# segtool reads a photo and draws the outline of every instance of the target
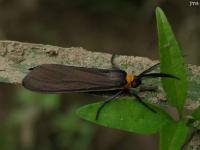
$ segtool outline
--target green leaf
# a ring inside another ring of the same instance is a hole
[[[169,122],[162,126],[160,133],[160,150],[180,150],[181,147],[184,143],[188,133],[188,129],[184,123],[182,122],[175,122],[171,121],[173,122]]]
[[[200,106],[198,107],[193,111],[191,115],[192,115],[192,117],[196,120],[200,120]]]
[[[180,78],[180,80],[163,78],[162,81],[163,87],[167,95],[167,99],[168,99],[170,104],[171,104],[177,108],[179,112],[179,114],[182,114],[182,110],[186,99],[187,92],[186,71],[180,48],[177,42],[174,34],[166,17],[163,11],[158,7],[156,10],[157,25],[159,42],[160,58],[160,68],[162,73],[167,73],[172,74]]]
[[[87,120],[103,126],[112,128],[119,129],[126,131],[140,133],[155,133],[159,131],[160,127],[168,121],[171,120],[170,116],[159,108],[152,105],[150,105],[153,109],[157,111],[157,113],[155,113],[150,110],[144,106],[136,100],[132,98],[121,98],[113,101],[108,104],[103,108],[101,112],[98,120],[95,120],[97,110],[99,107],[101,103],[90,104],[86,106],[81,107],[78,111],[79,116]]]

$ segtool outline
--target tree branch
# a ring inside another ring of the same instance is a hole
[[[69,65],[86,67],[103,68],[111,68],[110,58],[111,60],[111,54],[106,53],[94,52],[86,50],[80,47],[62,48],[62,47],[47,45],[40,44],[26,43],[14,41],[0,41],[0,82],[13,83],[21,83],[24,76],[28,73],[28,69],[34,66],[41,64],[48,64],[52,63]],[[138,72],[151,65],[156,62],[147,58],[128,56],[120,56],[116,58],[116,63],[123,64],[124,69],[127,69],[127,66],[134,71]]]

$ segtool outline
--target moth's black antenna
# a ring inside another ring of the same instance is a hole
[[[139,77],[141,78],[146,77],[155,78],[160,77],[167,78],[171,78],[179,80],[181,79],[176,76],[171,74],[163,73],[148,73],[150,74],[145,74]]]
[[[137,76],[136,75],[134,82],[135,80],[134,85],[134,87],[137,87],[142,84],[142,78],[159,78],[157,77],[166,78],[171,78],[179,80],[181,79],[176,76],[171,74],[163,73],[148,73],[150,72],[156,68],[160,63],[158,63],[154,65],[141,73]]]
[[[152,66],[146,70],[139,74],[139,76],[143,76],[143,75],[148,73],[152,71],[161,64],[159,63],[156,64]]]
[[[160,63],[158,63],[154,65],[141,73],[137,76],[137,79],[140,80],[144,77],[154,78],[161,77],[168,78],[172,78],[180,80],[181,79],[175,76],[175,75],[164,73],[148,73],[154,70],[159,64],[160,66]]]

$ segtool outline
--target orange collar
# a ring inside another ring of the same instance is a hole
[[[132,74],[128,73],[127,72],[126,79],[127,83],[125,87],[128,88],[132,87],[131,86],[132,81],[133,83],[134,77]]]

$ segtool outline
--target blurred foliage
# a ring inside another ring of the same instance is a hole
[[[70,1],[66,1],[42,0],[41,3],[41,5],[43,5],[47,7],[54,7],[54,10],[57,10],[57,12],[65,12],[67,8],[68,9],[71,10],[78,9],[82,11],[93,13],[103,14],[106,13],[122,15],[131,15],[133,11],[134,12],[136,8],[140,7],[145,2],[143,1],[124,0],[108,0],[110,1],[104,0],[99,1],[89,0],[82,0]]]
[[[78,106],[78,104],[72,104],[67,110],[63,112],[59,109],[61,104],[60,101],[60,94],[49,95],[51,94],[42,94],[34,93],[24,89],[18,89],[15,96],[16,100],[16,107],[12,109],[6,119],[0,125],[0,130],[1,134],[0,139],[0,148],[4,150],[31,149],[59,149],[88,150],[95,131],[93,126],[82,121],[75,115],[75,110]]]

